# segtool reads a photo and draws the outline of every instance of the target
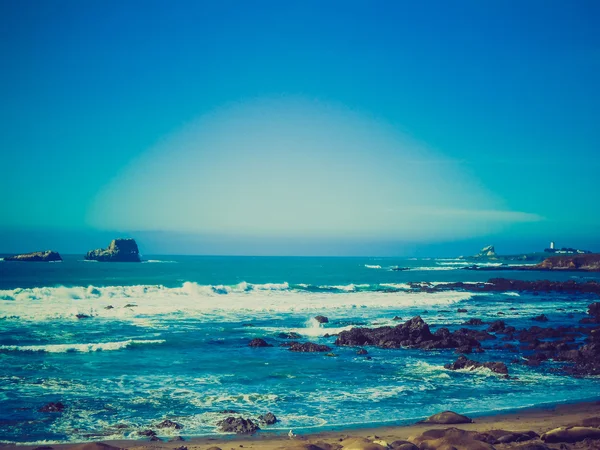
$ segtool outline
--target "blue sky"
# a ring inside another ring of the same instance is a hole
[[[509,1],[339,2],[222,2],[0,1],[0,161],[1,217],[0,252],[27,251],[42,246],[78,252],[100,245],[116,233],[140,237],[147,253],[265,253],[398,254],[432,251],[466,253],[490,242],[509,251],[537,249],[548,241],[600,250],[597,175],[600,169],[600,31],[598,2]]]

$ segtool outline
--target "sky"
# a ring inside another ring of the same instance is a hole
[[[10,253],[51,248],[69,254],[107,245],[113,237],[132,236],[146,254],[400,255],[470,254],[491,243],[501,253],[542,250],[549,242],[600,251],[600,219],[598,177],[600,165],[600,3],[593,1],[296,1],[43,1],[0,1],[0,232],[0,252]]]

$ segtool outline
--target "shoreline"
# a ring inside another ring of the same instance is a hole
[[[496,414],[472,415],[473,423],[454,425],[444,425],[423,423],[371,426],[356,428],[341,428],[303,434],[295,432],[296,438],[290,439],[285,432],[259,432],[254,435],[211,435],[194,437],[180,441],[155,441],[126,439],[120,440],[96,440],[77,443],[73,442],[56,444],[0,444],[0,447],[7,449],[32,450],[43,446],[58,450],[92,450],[97,446],[93,443],[103,443],[114,447],[139,450],[158,449],[176,449],[183,446],[190,450],[203,450],[215,446],[222,449],[243,448],[273,450],[298,447],[299,445],[319,443],[334,444],[348,437],[358,437],[383,440],[390,443],[396,440],[409,440],[431,429],[443,429],[453,427],[470,431],[484,432],[494,429],[501,429],[516,432],[534,431],[539,434],[558,427],[572,424],[594,417],[600,417],[600,396],[589,400],[572,403],[553,403],[500,412]]]

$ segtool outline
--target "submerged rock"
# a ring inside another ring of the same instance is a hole
[[[473,423],[472,419],[471,419],[466,416],[458,414],[452,411],[443,411],[443,412],[435,414],[420,422],[420,423],[441,424],[456,424]]]
[[[4,261],[34,262],[45,262],[62,261],[62,258],[58,252],[49,250],[45,251],[40,251],[24,254],[20,254],[9,256],[3,257]]]
[[[108,248],[104,249],[98,249],[89,251],[85,256],[85,260],[92,260],[104,262],[141,262],[137,244],[135,240],[130,238],[126,239],[119,238],[119,239],[112,240]]]
[[[468,369],[472,370],[483,367],[488,369],[494,372],[499,374],[508,376],[508,368],[504,363],[500,362],[488,362],[482,363],[469,359],[464,356],[460,356],[454,363],[444,365],[445,368],[449,370],[455,370]]]
[[[229,417],[217,423],[221,432],[233,432],[237,434],[253,434],[261,428],[250,419],[238,418],[233,417]]]
[[[541,315],[533,317],[532,320],[540,322],[547,322],[549,320],[545,314],[541,314]]]
[[[47,404],[38,409],[38,412],[61,412],[65,409],[65,405],[63,403],[59,402],[51,402]]]

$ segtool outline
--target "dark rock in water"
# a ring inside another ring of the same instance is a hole
[[[155,426],[155,427],[160,429],[167,428],[178,429],[182,429],[183,427],[182,425],[172,421],[168,419],[167,419],[162,422],[156,425]]]
[[[462,308],[457,309],[457,312],[460,313],[467,313],[468,311],[469,310]]]
[[[272,345],[267,343],[266,341],[260,338],[254,338],[256,339],[252,339],[247,346],[256,348],[259,347],[272,347]]]
[[[468,369],[473,370],[482,367],[486,368],[496,373],[508,376],[508,368],[504,363],[500,362],[490,362],[482,363],[469,359],[464,356],[460,356],[454,363],[450,364],[446,364],[444,367],[449,370],[455,370]]]
[[[115,308],[111,305],[106,306],[104,309],[107,310],[113,309]]]
[[[442,424],[457,424],[472,423],[473,420],[463,415],[458,414],[452,411],[443,411],[443,412],[433,415],[419,423]]]
[[[432,349],[455,348],[466,346],[471,347],[480,347],[480,343],[470,335],[472,330],[466,332],[460,330],[452,334],[447,328],[440,328],[433,335],[427,324],[418,316],[406,322],[393,327],[388,326],[370,329],[366,328],[354,328],[350,330],[340,332],[335,344],[341,346],[347,346],[360,347],[370,345],[386,348],[416,348],[428,350]]]
[[[395,317],[391,320],[398,321],[402,320],[402,318],[398,316],[393,316]]]
[[[278,420],[275,415],[270,412],[268,412],[268,413],[264,415],[260,415],[258,418],[260,422],[270,425],[275,424]]]
[[[90,315],[88,315],[80,313],[78,315],[77,313],[75,317],[78,319],[83,319],[92,318],[92,316]]]
[[[309,342],[302,343],[296,342],[292,342],[289,346],[289,350],[295,352],[328,352],[332,350],[331,348],[325,345],[322,345]]]
[[[51,402],[47,404],[38,409],[38,412],[60,412],[64,411],[65,407],[64,403],[58,402]]]
[[[62,261],[62,258],[58,252],[48,250],[46,251],[39,251],[25,254],[21,254],[3,257],[4,261],[34,262],[45,262]]]
[[[282,339],[300,339],[301,337],[300,335],[294,332],[282,332],[278,334],[278,337]]]
[[[229,417],[217,423],[221,432],[233,432],[239,434],[253,434],[261,428],[250,419],[238,418],[233,417]]]
[[[486,322],[484,322],[480,319],[476,318],[472,318],[467,321],[463,323],[463,325],[467,325],[476,326],[482,325]]]
[[[235,410],[230,410],[226,409],[226,410],[219,411],[220,414],[239,414],[239,412]]]
[[[329,321],[329,319],[327,317],[320,315],[316,316],[314,318],[317,322],[322,324],[324,323],[328,323]]]
[[[137,434],[141,436],[151,437],[155,437],[157,433],[155,431],[148,429],[146,430],[138,431],[138,433]]]
[[[364,355],[368,354],[367,350],[362,348],[361,348],[357,350],[356,354],[359,355]]]
[[[394,267],[390,270],[395,271],[406,271],[410,269],[407,267]]]
[[[492,323],[487,329],[488,332],[500,332],[504,330],[505,330],[506,326],[504,321],[500,320],[497,320],[493,322]]]
[[[533,317],[532,320],[540,322],[547,322],[548,320],[547,316],[543,314],[541,314],[541,315]]]
[[[90,250],[85,256],[85,260],[92,260],[104,262],[141,262],[138,247],[134,239],[116,239],[110,242],[109,248],[103,249]]]

